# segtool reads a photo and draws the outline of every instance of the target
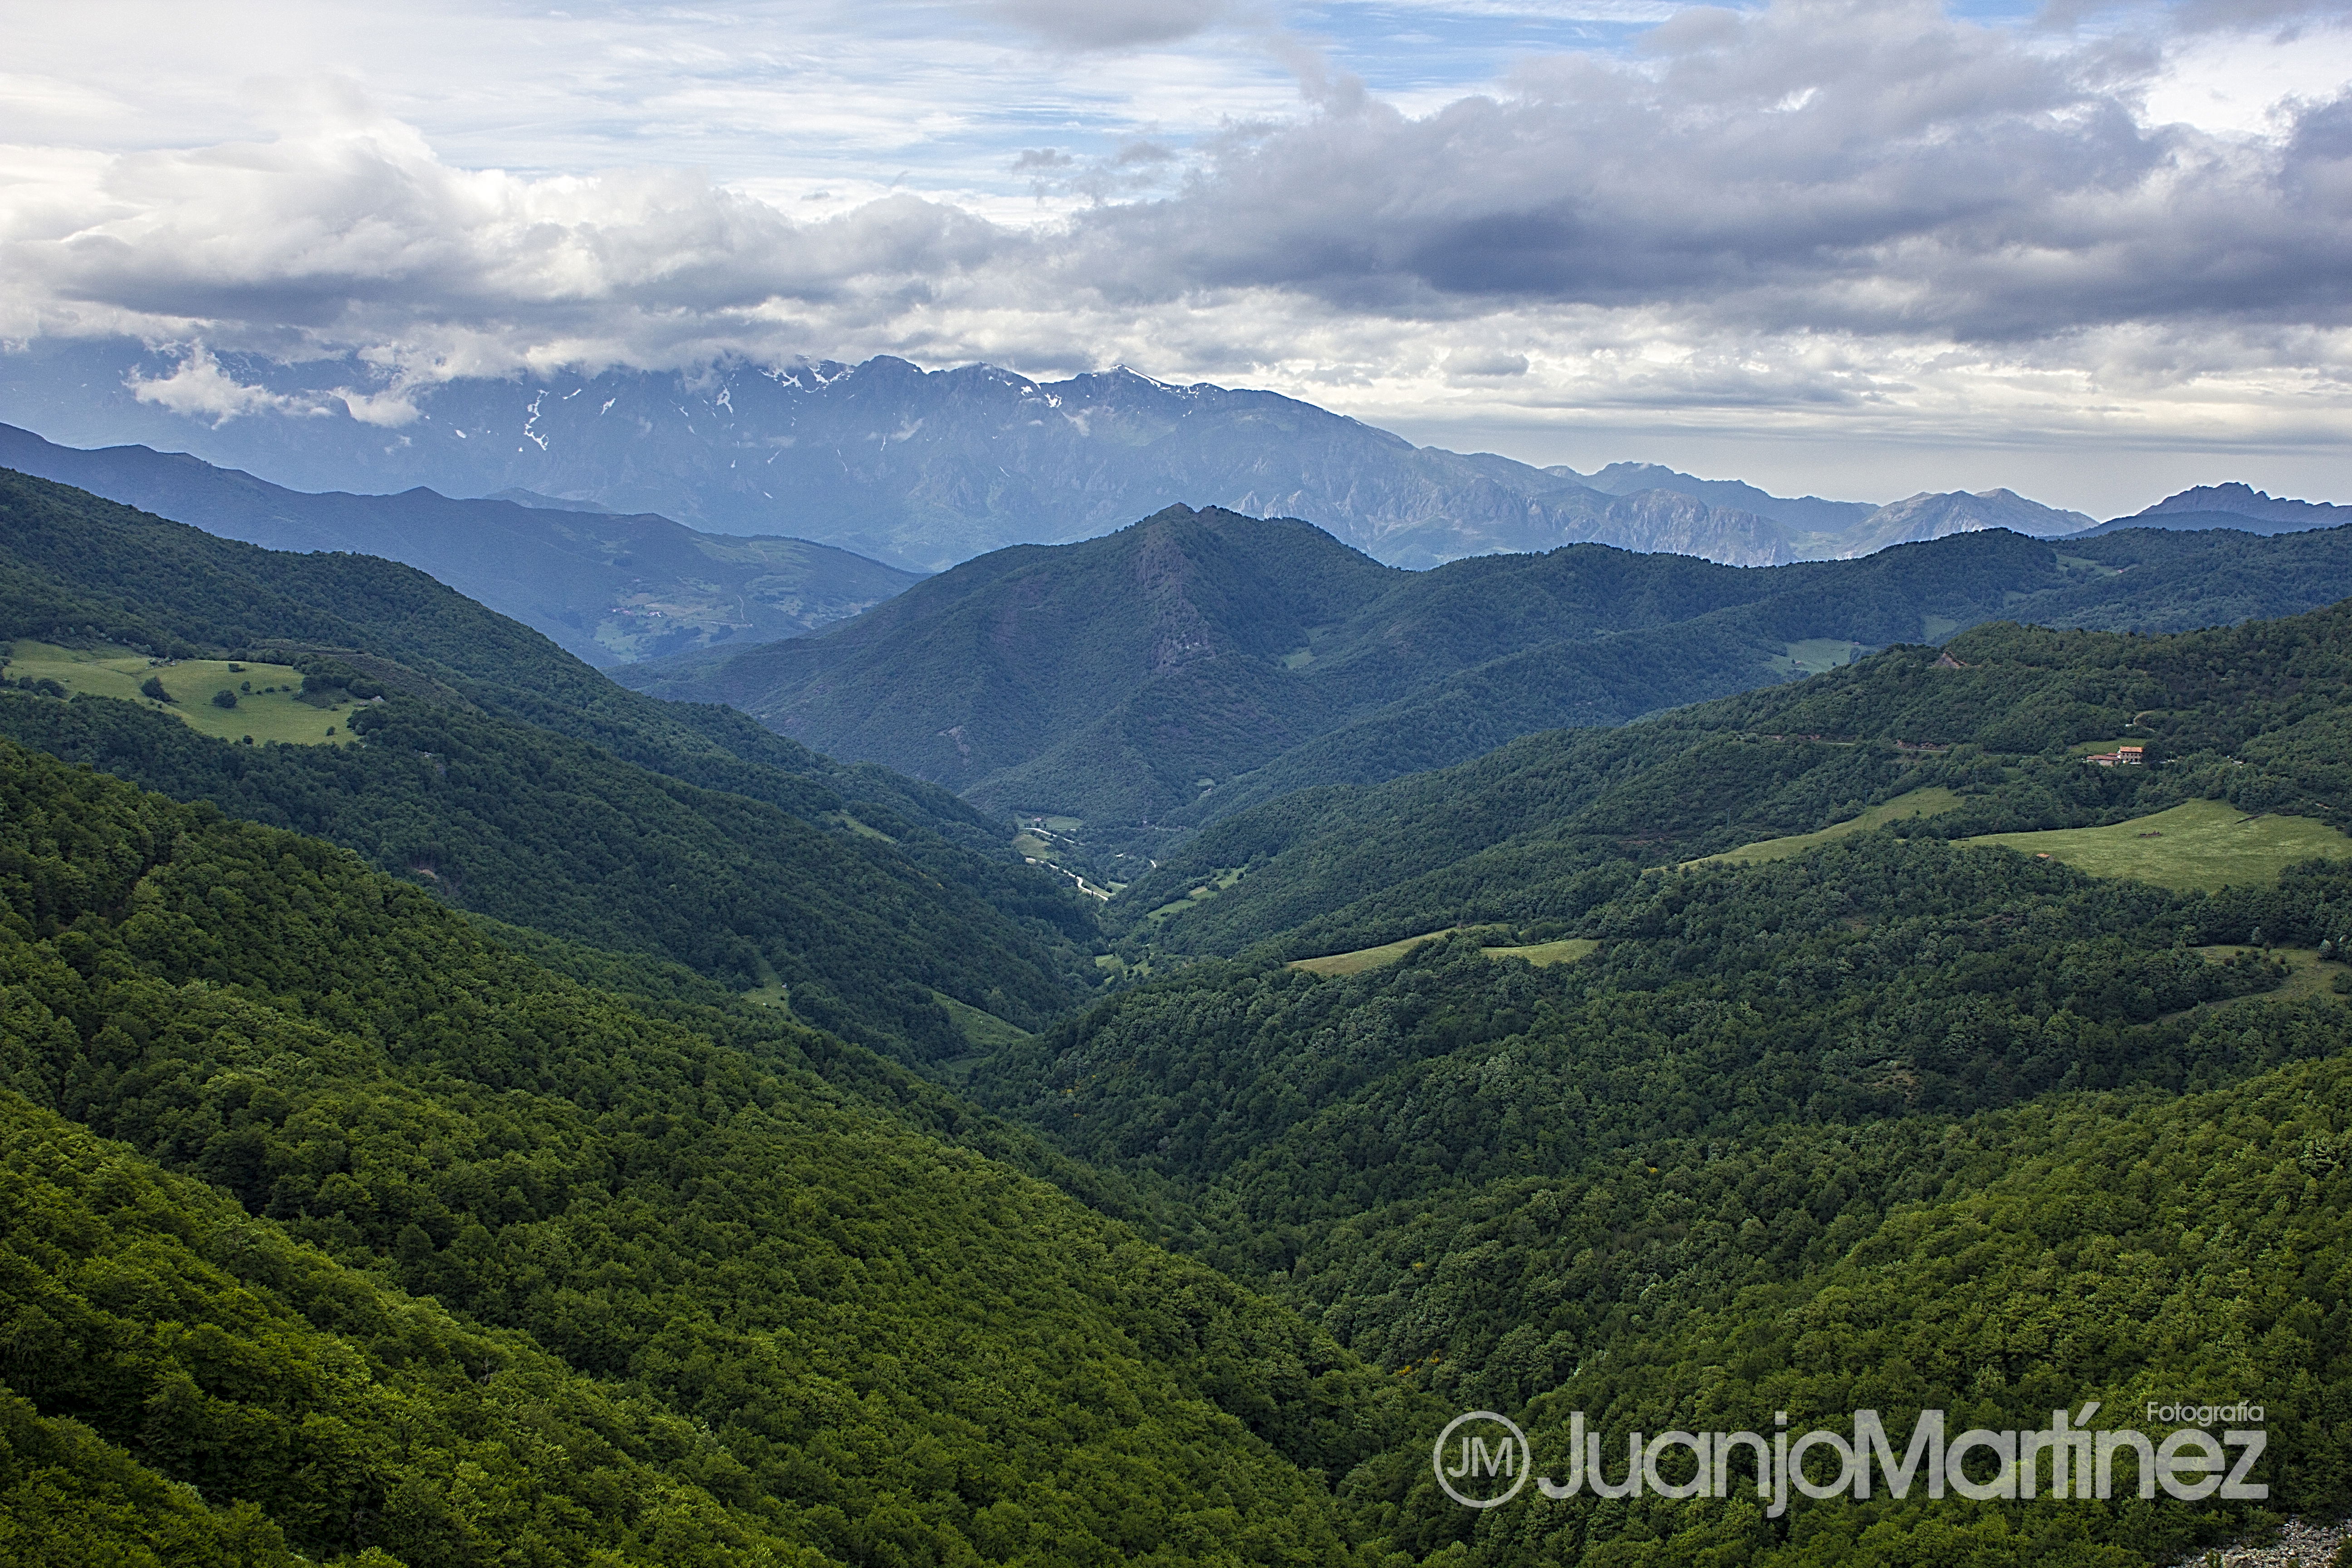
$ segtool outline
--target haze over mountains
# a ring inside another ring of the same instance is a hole
[[[1273,393],[1163,384],[1125,369],[1042,384],[987,364],[929,373],[898,358],[765,368],[731,361],[692,374],[618,370],[520,381],[473,378],[395,389],[373,367],[337,359],[287,365],[258,356],[156,352],[104,341],[0,353],[0,416],[72,445],[135,441],[186,452],[298,489],[389,492],[422,485],[456,497],[521,490],[625,513],[656,513],[711,532],[788,534],[926,573],[1014,542],[1063,542],[1108,532],[1173,502],[1307,520],[1381,562],[1413,569],[1491,552],[1536,552],[1587,541],[1748,565],[1834,558],[1990,526],[2045,536],[2077,531],[2095,521],[1999,491],[1915,496],[1892,504],[1779,498],[1740,482],[1702,480],[1655,465],[1619,463],[1592,474],[1421,447],[1358,421]]]
[[[1887,550],[1863,560],[1747,569],[1586,544],[1535,555],[1479,556],[1414,574],[1382,565],[1307,523],[1174,507],[1115,534],[1070,545],[1014,547],[964,563],[824,634],[731,653],[726,649],[614,671],[624,684],[676,700],[727,702],[824,752],[871,761],[947,785],[987,808],[1081,818],[1098,837],[1119,825],[1193,826],[1286,789],[1375,781],[1458,762],[1538,729],[1608,724],[1830,667],[1886,644],[1935,642],[1986,620],[2015,617],[2063,626],[2170,630],[2314,608],[2352,593],[2352,530],[2266,539],[2232,531],[2136,531],[2060,545],[1990,530]]]
[[[292,491],[242,472],[138,446],[87,450],[55,446],[26,431],[0,425],[0,465],[194,524],[215,535],[278,550],[353,552],[403,562],[549,637],[572,655],[601,667],[692,649],[731,638],[751,641],[794,636],[856,613],[901,591],[919,577],[836,548],[795,539],[703,534],[656,515],[622,516],[519,490],[482,500],[454,500],[422,487],[391,496]]]
[[[2201,486],[2170,496],[2139,513],[2099,525],[2098,532],[2137,527],[2192,530],[2221,527],[2256,533],[2280,533],[2340,526],[2352,521],[2352,507],[2274,497],[2235,482],[2216,486]]]

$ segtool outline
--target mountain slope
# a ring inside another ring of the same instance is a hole
[[[531,634],[404,567],[357,556],[287,556],[232,543],[37,480],[0,475],[0,637],[108,639],[168,656],[211,650],[303,662],[305,688],[381,696],[349,721],[361,744],[243,746],[201,734],[157,707],[104,697],[0,693],[0,728],[29,743],[255,819],[329,837],[458,905],[578,940],[670,959],[741,989],[779,983],[800,1015],[911,1061],[962,1055],[965,1037],[938,995],[1030,1026],[1059,1011],[1087,984],[1092,916],[1041,874],[1010,862],[998,827],[942,792],[871,770],[840,769],[725,710],[678,709],[619,689]]]
[[[1570,1412],[1582,1411],[1617,1479],[1627,1433],[1842,1428],[1859,1407],[1901,1434],[1922,1408],[1945,1411],[1948,1430],[2032,1428],[2096,1400],[2101,1430],[2168,1426],[2140,1413],[2178,1387],[2259,1391],[2266,1406],[2265,1503],[1930,1498],[1795,1500],[1785,1517],[1733,1498],[1527,1499],[1475,1516],[1423,1492],[1399,1510],[1396,1540],[1476,1568],[1532,1562],[2069,1565],[2174,1560],[2298,1510],[2333,1518],[2346,1507],[2352,1233],[2344,1221],[2352,1110],[2352,840],[2329,833],[2331,857],[2185,892],[1976,841],[1997,830],[2126,820],[2192,798],[2347,826],[2352,604],[2300,617],[2160,637],[1985,626],[1937,650],[1901,647],[1806,681],[1606,732],[1534,737],[1453,773],[1288,797],[1212,828],[1193,847],[1256,853],[1186,898],[1182,875],[1122,895],[1166,940],[1255,905],[1269,940],[1238,958],[1181,964],[976,1066],[971,1091],[1087,1160],[1179,1194],[1202,1218],[1205,1257],[1249,1271],[1357,1352],[1456,1410],[1503,1411],[1527,1428],[1539,1474],[1564,1475]],[[1324,866],[1395,898],[1274,909],[1313,879],[1275,831],[1313,823]],[[1435,933],[1327,976],[1281,961],[1384,933]],[[1853,831],[1781,843],[1753,861],[1697,856],[1846,822]],[[2118,734],[2144,737],[2149,766],[2086,767]],[[2124,839],[2145,862],[2170,853],[2154,830]]]
[[[2084,514],[2050,508],[2027,500],[2003,488],[1982,492],[1920,493],[1883,507],[1822,544],[1832,543],[1837,554],[1847,556],[1865,555],[1892,545],[1943,538],[1956,533],[1990,529],[2005,529],[2036,538],[2075,534],[2093,526],[2095,521]]]
[[[730,1045],[557,977],[330,846],[247,825],[0,744],[0,1159],[11,1171],[0,1284],[15,1349],[0,1373],[0,1542],[41,1519],[40,1463],[63,1449],[99,1449],[75,1487],[111,1505],[79,1539],[229,1536],[227,1562],[286,1561],[279,1541],[313,1561],[776,1563],[1022,1560],[1286,1563],[1342,1560],[1343,1508],[1331,1485],[1420,1422],[1423,1407],[1277,1308],[971,1152],[921,1136],[811,1070],[831,1042],[778,1023]]]
[[[2340,605],[2304,616],[2158,638],[1987,625],[1936,648],[1903,647],[1795,685],[1765,689],[1613,731],[1539,732],[1446,772],[1412,775],[1366,790],[1324,790],[1278,798],[1212,825],[1109,906],[1134,934],[1127,947],[1232,953],[1278,937],[1287,956],[1349,949],[1466,922],[1573,921],[1585,907],[1615,896],[1633,868],[1692,859],[1754,841],[1815,830],[1914,787],[2006,777],[2008,785],[1920,830],[1956,835],[2119,821],[2206,793],[2352,826],[2352,791],[2336,777],[2335,702],[2352,700],[2352,610]],[[2158,769],[2090,769],[2074,759],[2090,744],[2132,734],[2181,760]],[[1153,912],[1237,868],[1246,873],[1211,899],[1154,918]]]
[[[1683,493],[1715,506],[1742,510],[1779,522],[1797,535],[1840,533],[1862,522],[1877,510],[1876,503],[1827,500],[1818,497],[1781,498],[1738,480],[1706,480],[1653,463],[1617,462],[1586,477],[1564,467],[1550,467],[1547,471],[1580,481],[1612,495],[1624,495],[1643,490],[1664,490]]]
[[[2169,497],[2136,515],[2112,520],[2086,532],[2096,535],[2134,528],[2180,530],[2230,529],[2258,534],[2272,534],[2344,526],[2352,522],[2352,507],[2275,498],[2241,483],[2198,487]]]
[[[1890,643],[1928,640],[2005,614],[2084,625],[2168,627],[2299,611],[2352,592],[2352,533],[2310,533],[2304,542],[2141,532],[2059,548],[2002,531],[1976,531],[1854,561],[1748,569],[1592,547],[1458,561],[1420,574],[1384,570],[1308,526],[1179,508],[1095,542],[997,552],[940,575],[882,608],[812,638],[629,670],[621,679],[667,697],[730,703],[811,746],[919,773],[996,808],[1081,818],[1088,838],[1130,856],[1165,858],[1164,828],[1193,826],[1286,790],[1377,780],[1457,762],[1541,728],[1603,724],[1768,683]]]
[[[185,456],[129,446],[89,451],[55,446],[26,431],[0,425],[0,465],[197,526],[219,536],[281,551],[343,551],[404,562],[499,612],[529,625],[577,657],[600,667],[739,639],[749,642],[793,636],[866,609],[919,580],[915,575],[808,540],[704,535],[656,516],[565,510],[547,499],[456,500],[421,488],[394,497],[294,491]]]
[[[1091,538],[1174,503],[1306,519],[1381,562],[1418,569],[1469,555],[1595,542],[1751,565],[1838,558],[1973,527],[2067,532],[2091,522],[1999,491],[1916,496],[1892,506],[1773,496],[1739,481],[1698,479],[1655,464],[1614,463],[1594,474],[1424,447],[1297,400],[1265,392],[1160,383],[1125,370],[1042,384],[987,364],[929,372],[893,358],[764,367],[728,361],[681,373],[558,373],[528,381],[464,379],[387,395],[382,372],[352,360],[282,364],[257,355],[221,355],[219,373],[268,393],[272,406],[210,426],[141,399],[135,389],[182,369],[176,354],[126,342],[47,342],[0,355],[0,415],[86,446],[139,439],[309,489],[392,491],[425,485],[449,495],[521,493],[625,512],[656,512],[718,533],[793,534],[919,571],[934,571],[1009,544]]]
[[[1312,519],[1375,558],[1414,567],[1493,550],[1541,549],[1582,540],[1642,543],[1640,508],[1528,465],[1420,447],[1361,423],[1272,393],[1164,384],[1124,370],[1043,384],[985,364],[929,373],[897,358],[764,368],[730,361],[690,374],[566,371],[530,384],[473,378],[410,390],[398,411],[363,403],[373,419],[415,410],[393,440],[349,411],[376,372],[353,361],[281,364],[256,356],[222,356],[227,374],[269,386],[285,400],[277,409],[210,427],[137,399],[127,383],[170,374],[171,360],[131,343],[44,343],[0,357],[0,411],[64,441],[164,445],[301,489],[392,491],[424,484],[446,494],[488,494],[511,488],[595,502],[619,513],[654,512],[717,532],[793,535],[833,544],[909,570],[932,571],[1005,545],[1089,538],[1178,501]],[[1757,520],[1730,518],[1734,539]]]

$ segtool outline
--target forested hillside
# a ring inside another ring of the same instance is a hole
[[[184,806],[0,742],[0,1160],[7,1163],[0,1284],[9,1349],[0,1396],[0,1541],[15,1562],[489,1562],[1350,1561],[1349,1509],[1333,1486],[1420,1425],[1422,1403],[1289,1315],[975,1152],[932,1138],[816,1070],[842,1047],[782,1022],[740,1016],[723,1040],[555,976],[340,849]],[[1376,1466],[1349,1485],[1394,1489]]]
[[[2352,1503],[2352,605],[2165,636],[1994,623],[1627,725],[1533,734],[1444,772],[1295,793],[1227,816],[1110,904],[1118,990],[1095,989],[1096,914],[992,846],[989,818],[936,785],[824,760],[735,714],[621,692],[533,635],[385,563],[253,552],[35,481],[0,481],[0,629],[52,672],[0,692],[0,1557],[47,1563],[1215,1564],[2128,1568]],[[1648,680],[1835,614],[1895,631],[1936,605],[2008,601],[2027,540],[1983,533],[1787,579],[1608,552],[1475,563],[1409,581],[1304,538],[1257,660],[1297,635],[1436,736],[1559,676],[1559,648],[1648,661]],[[1507,1412],[1553,1469],[1576,1411],[1622,1453],[1627,1431],[1837,1426],[1857,1406],[1999,1430],[2097,1401],[2118,1428],[2155,1396],[2262,1402],[2267,1499],[1748,1500],[1643,1495],[1463,1509],[1438,1489],[1429,1444],[1456,1411]],[[1192,515],[1162,527],[1140,599],[1089,602],[1050,552],[1005,564],[1006,599],[907,596],[910,668],[987,683],[1003,604],[1026,603],[1079,651],[1029,678],[1066,694],[1113,653],[1211,666],[1259,586],[1265,526]],[[2126,532],[2062,562],[2019,614],[2226,621],[2329,580],[2341,540]],[[270,702],[326,704],[351,733],[245,745],[181,716],[234,659]],[[1356,592],[1420,594],[1335,643],[1314,620]],[[99,649],[158,687],[135,698],[68,689]],[[1597,633],[1495,655],[1532,624]],[[1425,710],[1410,682],[1454,658]]]
[[[2305,611],[2352,594],[2352,530],[2267,540],[2235,534],[2123,533],[2062,548],[2000,531],[1969,533],[1847,561],[1745,569],[1584,544],[1538,555],[1481,556],[1412,574],[1381,567],[1307,525],[1178,507],[1103,540],[999,552],[950,571],[818,637],[622,672],[622,680],[672,698],[727,702],[830,754],[868,758],[940,783],[991,808],[1076,819],[1105,877],[1127,882],[1181,832],[1289,791],[1338,783],[1368,784],[1465,761],[1534,731],[1604,725],[1798,676],[1891,644],[1938,641],[1963,627],[2006,616],[2055,625],[2166,631]]]
[[[2117,1427],[2175,1388],[2231,1389],[2268,1406],[2268,1504],[1892,1501],[1802,1505],[1780,1520],[1745,1501],[1528,1500],[1477,1516],[1424,1490],[1393,1517],[1398,1544],[1471,1563],[2156,1563],[2298,1510],[2332,1519],[2352,1506],[2352,1238],[2343,1220],[2351,1194],[2351,857],[2312,862],[2208,891],[2085,875],[2053,858],[1969,842],[1997,827],[2126,819],[2200,795],[2336,821],[2352,606],[2295,619],[2163,638],[1989,626],[1935,649],[1898,649],[1813,680],[1600,736],[1538,738],[1450,778],[1298,798],[1212,832],[1315,830],[1158,921],[1165,939],[1230,910],[1276,928],[1241,960],[1192,963],[980,1064],[970,1089],[1103,1169],[1129,1173],[1192,1220],[1185,1244],[1449,1407],[1513,1413],[1559,1474],[1571,1410],[1622,1447],[1625,1431],[1841,1425],[1853,1408],[1880,1409],[1896,1432],[1928,1407],[1959,1428],[2045,1425],[2053,1406],[2102,1401]],[[1692,864],[1710,851],[1849,820],[1873,802],[1925,801],[1882,829]],[[1310,973],[1283,957],[1462,925],[1355,975]],[[2145,733],[2153,765],[2086,766],[2084,738]],[[1421,834],[1437,838],[1435,871],[1399,866]]]
[[[671,959],[744,990],[779,983],[798,1016],[913,1061],[962,1055],[966,1037],[933,993],[1030,1027],[1063,1009],[1092,981],[1093,918],[1072,893],[1009,857],[999,827],[942,790],[867,767],[840,767],[727,710],[664,703],[620,689],[536,635],[408,569],[367,557],[289,555],[244,547],[41,481],[0,476],[0,638],[42,637],[147,650],[161,658],[237,652],[301,665],[305,690],[362,698],[358,746],[247,746],[199,734],[152,703],[0,691],[0,733],[245,817],[331,838],[457,905],[587,942]]]
[[[1279,935],[1286,956],[1342,950],[1464,923],[1572,921],[1622,888],[1634,868],[1682,861],[1851,819],[1870,805],[1923,789],[1957,789],[1956,808],[1900,830],[1951,837],[2126,820],[2194,797],[2225,798],[2250,811],[2287,811],[2352,827],[2344,708],[2352,696],[2352,608],[2341,605],[2297,617],[2159,637],[1989,625],[1937,648],[1904,646],[1796,685],[1763,689],[1619,729],[1535,734],[1465,765],[1364,790],[1303,791],[1216,823],[1110,906],[1129,921],[1130,957],[1151,949],[1231,953]],[[2121,740],[2153,747],[2153,766],[2085,767],[2082,753]],[[1186,892],[1223,881],[1213,897],[1186,901]]]

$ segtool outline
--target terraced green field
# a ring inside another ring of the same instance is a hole
[[[1785,858],[1843,837],[1872,829],[1903,818],[1931,816],[1958,807],[1961,799],[1948,789],[1938,786],[1916,790],[1866,810],[1855,817],[1811,833],[1760,841],[1685,864],[1693,866],[1719,863],[1755,864]]]
[[[1996,845],[2056,859],[2093,876],[2136,879],[2179,889],[2260,885],[2273,881],[2284,867],[2308,858],[2352,858],[2352,838],[2324,824],[2305,818],[2273,815],[2248,816],[2222,801],[2192,801],[2159,813],[2105,826],[1993,835],[1960,841],[1969,845]]]
[[[339,745],[352,742],[348,721],[356,703],[322,708],[298,700],[302,673],[284,665],[194,659],[161,664],[125,647],[79,649],[23,639],[12,646],[0,677],[11,680],[52,680],[70,693],[121,699],[174,715],[202,733],[228,741]],[[159,679],[173,701],[158,702],[141,689],[150,677]],[[226,690],[236,695],[236,707],[216,706],[214,694]]]

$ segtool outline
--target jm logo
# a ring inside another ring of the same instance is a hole
[[[1511,1500],[1525,1485],[1532,1466],[1528,1441],[1522,1430],[1507,1418],[1491,1411],[1475,1411],[1454,1417],[1440,1434],[1433,1450],[1433,1468],[1439,1486],[1454,1501],[1474,1509],[1491,1508]]]

